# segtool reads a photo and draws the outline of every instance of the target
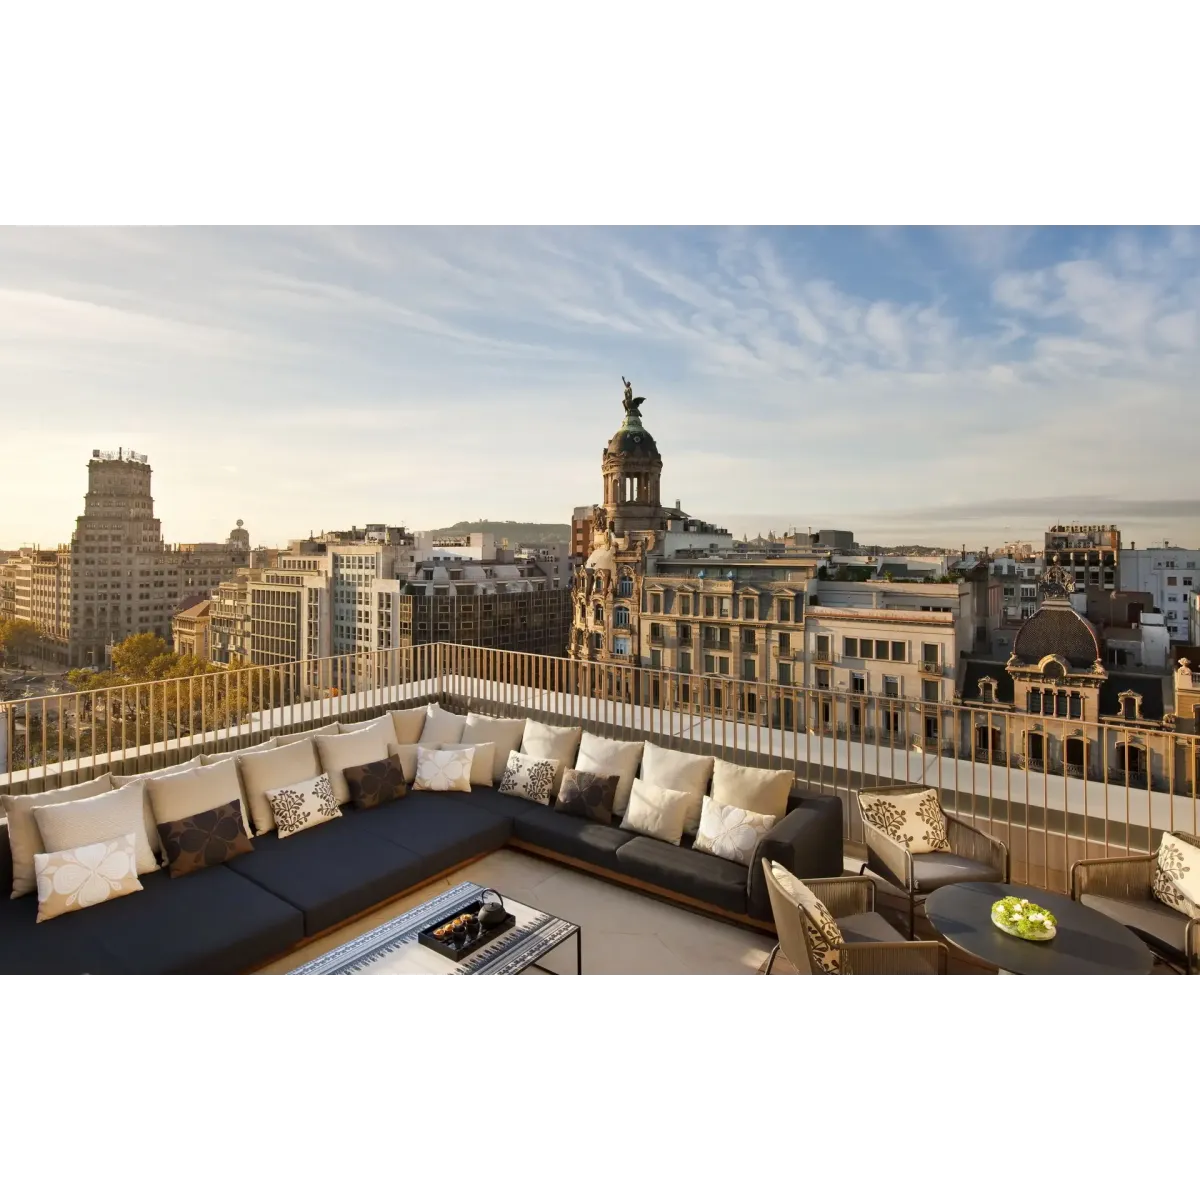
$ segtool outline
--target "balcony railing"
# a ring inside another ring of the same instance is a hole
[[[922,658],[919,663],[919,672],[923,674],[932,674],[941,675],[943,670],[942,665],[937,659],[930,659]]]
[[[444,707],[579,725],[600,736],[650,738],[672,748],[792,772],[800,788],[839,794],[843,802],[845,836],[854,843],[863,840],[854,796],[859,789],[894,782],[934,786],[944,806],[1006,841],[1012,854],[1014,880],[1066,889],[1070,864],[1079,858],[1155,849],[1164,829],[1197,830],[1199,737],[1144,727],[1137,734],[1147,767],[1134,775],[1121,771],[1118,745],[1129,735],[1117,726],[1017,713],[996,715],[991,762],[972,754],[973,709],[758,681],[755,714],[737,712],[744,689],[729,679],[708,690],[690,677],[623,662],[580,661],[450,644],[434,644],[268,666],[222,668],[184,679],[153,680],[0,704],[0,792],[36,793],[113,771],[129,775],[188,761],[198,753],[248,749],[276,735],[369,718],[391,707],[440,702]],[[1078,736],[1087,744],[1088,778],[1048,760],[1045,773],[1002,765],[999,754],[1012,753],[1035,731],[1055,748]],[[922,735],[927,716],[937,719],[938,734]],[[897,718],[908,736],[889,730]]]
[[[832,655],[831,651],[818,649],[813,652],[811,656],[813,662],[825,664],[832,662]]]

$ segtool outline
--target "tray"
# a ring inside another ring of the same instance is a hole
[[[500,935],[512,929],[516,923],[516,916],[510,912],[502,922],[495,926],[486,929],[480,928],[479,932],[474,938],[458,944],[444,943],[433,936],[434,930],[440,928],[456,917],[468,913],[477,914],[482,906],[483,900],[477,900],[463,906],[446,919],[436,922],[418,932],[417,939],[419,944],[423,945],[454,962],[458,962],[486,945]]]

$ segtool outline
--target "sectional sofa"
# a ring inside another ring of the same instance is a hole
[[[728,920],[768,930],[773,928],[765,881],[755,865],[765,856],[802,878],[837,876],[842,870],[842,809],[838,798],[792,790],[785,815],[765,834],[748,866],[695,850],[689,836],[677,845],[574,815],[499,790],[494,784],[472,784],[470,792],[411,791],[404,797],[372,809],[343,808],[343,817],[282,839],[273,831],[253,837],[253,852],[175,879],[162,870],[141,876],[142,891],[38,924],[36,893],[9,900],[13,871],[6,826],[0,825],[0,973],[232,973],[263,965],[311,939],[504,846],[511,846]]]

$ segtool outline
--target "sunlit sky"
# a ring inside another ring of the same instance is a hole
[[[1198,385],[1200,361],[1200,236],[1195,230],[1027,229],[6,229],[0,230],[0,548],[66,540],[81,509],[90,450],[129,447],[148,455],[167,541],[221,540],[240,517],[257,545],[378,520],[424,529],[472,518],[567,522],[573,507],[600,499],[600,451],[621,421],[622,374],[646,400],[642,414],[664,457],[663,498],[742,534],[798,526],[852,528],[862,541],[995,545],[1007,539],[1036,540],[1051,521],[1119,523],[1128,542],[1200,542]]]

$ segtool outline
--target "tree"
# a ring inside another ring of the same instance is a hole
[[[0,621],[0,652],[3,656],[6,665],[17,665],[34,654],[40,642],[40,633],[36,625],[26,620],[15,619]]]

